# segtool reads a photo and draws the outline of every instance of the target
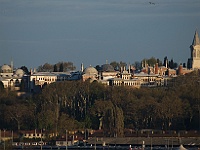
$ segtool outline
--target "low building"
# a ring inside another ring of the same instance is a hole
[[[26,131],[21,131],[22,135],[23,133],[23,138],[32,139],[42,139],[46,138],[46,133],[44,131],[38,130],[28,130]]]
[[[31,92],[36,92],[36,93],[40,91],[45,85],[50,84],[56,82],[64,81],[69,80],[80,80],[81,78],[81,74],[83,73],[79,72],[34,72],[30,71],[32,72],[30,76],[29,74],[29,88]]]

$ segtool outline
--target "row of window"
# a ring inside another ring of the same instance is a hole
[[[19,75],[14,74],[16,75],[11,75],[5,74],[7,75],[0,75],[2,77],[14,77],[18,76],[19,77],[23,77]]]
[[[127,80],[131,78],[128,76],[122,76],[122,80],[123,79]]]
[[[12,73],[12,71],[10,70],[1,70],[1,73]]]
[[[44,136],[43,134],[37,134],[29,133],[31,134],[27,133],[23,135],[26,137],[31,137],[29,136],[34,137],[41,137],[41,135]]]
[[[112,85],[119,86],[123,85],[128,86],[140,86],[140,82],[123,82],[125,83],[118,81],[112,83],[114,84]]]
[[[45,81],[53,81],[51,82],[58,81],[63,81],[67,79],[68,78],[62,77],[60,78],[56,78],[58,79],[52,78],[38,78],[38,80]],[[34,80],[34,79],[33,78],[33,80]]]
[[[125,85],[126,86],[138,86],[143,85],[141,86],[151,85],[155,85],[155,83],[158,85],[161,85],[166,84],[160,80],[160,82],[144,82],[143,83],[137,82],[128,82],[114,81],[112,84],[112,85],[117,86]]]
[[[195,50],[195,48],[193,52],[193,57],[195,57],[199,58],[200,56],[200,51],[199,50]]]
[[[1,75],[1,77],[13,77],[13,75]]]
[[[55,81],[57,79],[53,78],[38,78],[38,80],[49,81]]]

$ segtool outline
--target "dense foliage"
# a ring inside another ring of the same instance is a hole
[[[39,129],[45,129],[52,132],[63,133],[67,128],[68,130],[89,128],[96,129],[103,129],[106,135],[111,136],[123,136],[123,128],[130,128],[135,130],[142,129],[181,130],[199,130],[200,100],[200,76],[198,70],[189,74],[175,78],[169,87],[153,88],[146,88],[136,89],[128,87],[111,87],[105,86],[97,82],[90,83],[89,81],[84,82],[80,81],[70,81],[58,82],[45,86],[45,87],[40,94],[29,97],[23,98],[16,97],[16,93],[12,91],[8,91],[0,87],[0,129],[6,129],[19,130],[21,129],[26,130],[38,128]]]
[[[46,63],[44,65],[40,65],[37,70],[39,72],[53,72],[51,71],[56,72],[61,72],[72,71],[76,69],[76,68],[72,62],[59,62],[53,65],[52,64]]]

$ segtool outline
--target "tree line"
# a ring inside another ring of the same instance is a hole
[[[45,86],[41,93],[30,97],[17,97],[15,91],[9,91],[0,86],[0,129],[20,130],[43,129],[50,132],[63,133],[67,130],[84,129],[102,129],[106,136],[123,136],[125,127],[126,128],[137,130],[142,129],[176,130],[199,130],[200,128],[199,122],[200,108],[200,81],[200,74],[198,70],[191,73],[174,78],[172,84],[167,87],[153,88],[142,88],[138,89],[124,86],[116,87],[105,86],[97,82],[68,81],[58,82]]]
[[[39,72],[61,72],[72,71],[76,69],[76,68],[72,62],[59,62],[55,64],[44,63],[46,64],[44,64],[39,66],[37,70]]]
[[[110,62],[110,65],[113,66],[114,70],[119,71],[121,68],[124,69],[124,67],[129,67],[128,65],[134,66],[136,70],[141,70],[143,65],[145,64],[149,66],[154,66],[157,62],[158,64],[158,66],[166,66],[170,68],[171,69],[177,68],[178,64],[171,59],[169,62],[167,57],[164,58],[164,64],[160,59],[153,57],[152,57],[148,59],[146,58],[144,59],[140,62],[137,61],[132,64],[127,64],[126,62],[120,61],[119,62],[115,61]],[[71,62],[59,62],[55,64],[45,63],[42,65],[38,66],[37,71],[40,72],[61,72],[72,71],[76,69],[76,66]],[[21,69],[23,69],[25,73],[28,72],[26,67],[24,66],[22,66]],[[98,64],[95,68],[98,70],[100,69],[100,66]]]

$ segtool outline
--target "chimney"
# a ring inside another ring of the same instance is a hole
[[[156,63],[155,66],[155,74],[158,74],[158,63]]]
[[[33,73],[33,71],[31,67],[30,69],[30,75],[34,74]]]
[[[183,68],[182,64],[180,65],[179,66],[178,71],[178,75],[182,75],[183,73]]]

